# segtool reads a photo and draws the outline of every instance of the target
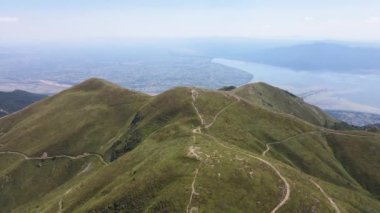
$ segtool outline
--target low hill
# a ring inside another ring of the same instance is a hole
[[[265,83],[260,82],[260,83],[249,84],[234,90],[234,94],[253,104],[267,109],[275,112],[284,113],[292,115],[316,125],[330,127],[334,126],[334,124],[339,123],[338,121],[317,107],[309,104],[305,102],[300,98],[289,92],[272,86]]]
[[[9,114],[20,110],[33,103],[47,97],[44,95],[35,94],[24,91],[18,90],[16,90],[12,92],[0,92],[0,117],[4,116]]]
[[[308,115],[309,111],[298,105],[295,109],[302,108],[303,118],[284,112],[284,103],[293,104],[295,100],[281,96],[278,102],[271,102],[276,110],[260,104],[262,100],[276,100],[271,97],[263,97],[259,101],[252,97],[241,97],[239,91],[244,91],[245,87],[231,91],[209,90],[182,87],[169,90],[156,96],[151,96],[125,89],[99,79],[91,79],[59,94],[48,98],[21,111],[0,120],[0,208],[2,212],[226,212],[374,212],[380,211],[379,165],[380,135],[361,131],[337,131],[317,125],[307,120],[320,114]],[[285,92],[270,86],[271,95]],[[270,95],[263,91],[262,96]]]

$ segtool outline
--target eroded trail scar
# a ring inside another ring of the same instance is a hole
[[[195,209],[192,207],[191,206],[193,198],[194,195],[198,195],[200,194],[196,192],[195,185],[196,181],[199,171],[200,164],[199,167],[195,170],[194,174],[195,172],[194,176],[191,187],[192,187],[192,191],[190,195],[189,201],[187,207],[187,211],[188,213],[193,212],[191,211]]]
[[[213,126],[213,125],[217,119],[222,113],[233,105],[241,101],[239,100],[241,99],[237,98],[236,97],[237,101],[230,104],[225,107],[221,110],[214,116],[213,121],[209,124],[205,125],[205,128],[208,129],[212,126]]]
[[[202,164],[202,160],[201,158],[196,151],[197,151],[197,147],[191,146],[189,148],[189,154],[188,152],[189,157],[194,157],[198,160],[200,160],[200,162],[197,168],[195,169],[194,174],[193,180],[191,186],[192,190],[189,199],[186,210],[187,213],[198,212],[198,208],[194,207],[192,207],[192,202],[194,195],[199,195],[199,193],[197,193],[195,188],[196,180],[198,176],[199,170]],[[192,96],[192,105],[195,110],[198,117],[201,122],[201,126],[195,127],[192,131],[193,134],[201,134],[201,129],[205,122],[202,116],[195,105],[195,102],[198,96],[198,92],[194,89],[191,90]],[[196,137],[197,136],[193,135],[193,142],[196,142]]]
[[[70,189],[66,191],[61,199],[58,204],[59,208],[59,211],[57,212],[61,213],[63,209],[63,202],[64,196],[65,196],[71,192],[72,188],[70,188]]]
[[[290,137],[276,142],[264,144],[266,145],[266,149],[262,154],[262,156],[266,156],[266,155],[270,150],[272,145],[280,144],[285,143],[291,140],[292,139],[294,139],[298,137],[310,134],[320,133],[317,131],[309,131],[311,132],[306,132],[293,136]]]
[[[233,95],[229,94],[232,96],[236,99],[236,102],[230,103],[230,104],[226,106],[218,112],[217,113],[214,117],[212,121],[208,124],[206,124],[206,123],[198,108],[196,107],[195,102],[199,95],[198,91],[197,91],[194,89],[191,90],[192,94],[192,104],[201,122],[201,127],[198,127],[197,132],[192,131],[195,133],[199,133],[198,129],[201,129],[203,125],[204,127],[204,128],[208,129],[213,126],[218,117],[226,110],[236,103],[240,102],[240,98],[235,95]]]
[[[268,161],[254,155],[235,149],[224,144],[218,141],[215,137],[211,135],[203,134],[213,139],[213,141],[222,146],[226,148],[242,154],[250,157],[260,161],[262,162],[271,168],[276,174],[283,182],[285,186],[285,192],[282,199],[271,212],[272,213],[274,213],[278,211],[281,207],[285,205],[288,200],[289,200],[291,191],[290,185],[286,179],[276,167]]]
[[[195,110],[201,122],[202,127],[204,124],[205,126],[205,122],[203,118],[195,104],[195,102],[199,94],[195,89],[193,89],[191,90],[192,94],[192,103],[193,107]],[[201,128],[200,126],[199,128]]]
[[[59,206],[59,211],[57,212],[61,213],[63,209],[63,199],[61,199],[58,204]]]
[[[291,193],[290,185],[286,179],[276,167],[269,162],[261,158],[230,147],[218,141],[214,136],[202,133],[201,130],[202,127],[197,127],[191,131],[194,132],[192,133],[203,135],[212,138],[213,141],[222,146],[228,149],[235,151],[253,158],[262,162],[271,168],[284,183],[285,187],[283,198],[275,207],[270,213],[274,213],[278,211],[282,206],[286,204],[290,197],[290,191]],[[196,98],[197,98],[199,94],[198,93],[195,89],[192,89],[192,104],[201,122],[202,126],[206,124],[205,123],[198,109],[195,104]],[[207,128],[211,127],[219,116],[220,115],[228,108],[234,104],[234,103],[232,103],[224,108],[216,114],[213,120],[210,124],[205,126]],[[193,192],[196,193],[194,188],[190,197],[190,201],[187,207],[187,212],[192,212],[193,209],[190,208],[191,204],[192,196],[194,195]],[[196,170],[194,179],[193,180],[193,184],[195,184],[195,181],[198,174],[199,168],[199,166]],[[234,96],[237,100],[237,104],[240,100],[240,98],[234,95]],[[269,146],[267,146],[267,150],[265,153],[270,150]],[[265,155],[264,152],[263,155]]]
[[[330,204],[334,209],[336,213],[340,213],[340,209],[339,208],[332,198],[328,195],[320,185],[314,181],[315,180],[310,179],[310,182],[314,184],[321,192],[324,196],[325,198],[329,200]]]
[[[108,164],[103,158],[100,154],[95,154],[85,153],[75,156],[64,155],[48,156],[45,152],[42,156],[38,157],[31,157],[26,155],[26,154],[16,151],[1,151],[0,154],[12,154],[20,156],[24,158],[24,160],[44,160],[61,158],[65,158],[73,160],[76,160],[89,157],[95,157],[101,161],[103,165],[108,165]]]

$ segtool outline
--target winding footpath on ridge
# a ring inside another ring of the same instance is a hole
[[[69,194],[72,190],[72,188],[70,188],[70,189],[66,191],[60,200],[58,204],[59,208],[58,213],[61,213],[63,209],[63,200],[65,196]]]
[[[212,125],[213,127],[213,125],[217,119],[222,113],[233,105],[239,102],[240,102],[240,98],[236,96],[232,96],[237,99],[237,102],[234,102],[228,105],[219,111],[214,117],[212,122],[206,125],[205,126],[206,129],[209,129]],[[193,105],[195,108],[195,99],[193,99]]]
[[[294,139],[298,137],[306,135],[311,134],[319,133],[319,131],[309,131],[311,132],[306,132],[299,134],[296,135],[282,140],[280,141],[269,143],[264,144],[266,145],[266,149],[262,154],[262,156],[266,156],[266,153],[270,151],[271,147],[271,145],[274,145],[283,143],[287,142],[292,139]]]
[[[321,192],[325,198],[329,201],[331,205],[334,209],[336,213],[340,213],[340,209],[339,208],[332,198],[328,195],[320,185],[313,180],[311,179],[308,180],[317,187]],[[320,133],[319,131],[309,131],[311,132],[307,132],[290,137],[281,141],[271,143],[267,143],[266,145],[267,149],[262,153],[263,156],[267,155],[265,154],[270,151],[270,146],[282,143],[284,143],[290,140],[298,137],[301,136],[309,134]]]
[[[290,197],[290,191],[291,193],[290,185],[286,179],[281,173],[278,169],[269,162],[261,158],[237,149],[232,148],[218,141],[214,136],[206,134],[201,131],[203,125],[207,129],[211,127],[219,116],[223,112],[234,104],[240,102],[240,98],[234,95],[231,95],[237,99],[236,102],[228,105],[218,112],[211,123],[206,125],[204,120],[195,104],[195,102],[199,94],[195,89],[191,89],[192,97],[192,104],[201,122],[201,126],[195,128],[191,131],[195,134],[201,134],[208,137],[212,138],[214,142],[225,148],[238,152],[260,161],[270,167],[284,183],[285,187],[285,191],[284,195],[282,199],[270,213],[274,213],[284,205],[286,204]],[[190,209],[193,196],[196,192],[195,191],[195,182],[199,171],[199,167],[195,170],[195,174],[192,185],[192,191],[187,208],[187,212],[191,213],[193,209]]]
[[[325,192],[321,186],[314,181],[315,180],[310,179],[310,182],[314,184],[321,192],[325,197],[327,199],[328,199],[331,205],[334,209],[336,213],[340,213],[340,210],[337,205],[331,197]]]
[[[242,154],[255,159],[265,164],[272,169],[283,182],[285,187],[282,199],[270,213],[275,213],[286,204],[290,197],[291,190],[290,185],[286,179],[274,165],[268,161],[255,155],[246,152],[237,148],[231,147],[219,141],[216,137],[202,132],[202,129],[208,129],[213,126],[220,115],[233,105],[240,102],[241,98],[231,93],[226,93],[235,98],[236,98],[236,102],[231,103],[224,107],[216,114],[211,122],[207,124],[200,112],[195,103],[199,95],[198,91],[191,89],[192,102],[191,103],[200,121],[201,125],[192,129],[194,143],[196,140],[196,134],[205,136],[210,138],[219,145],[225,148]],[[42,160],[64,158],[74,160],[91,157],[96,157],[104,165],[108,165],[109,163],[105,161],[102,155],[95,153],[84,153],[76,156],[64,155],[49,156],[45,153],[39,157],[31,157],[24,153],[16,151],[0,151],[0,155],[12,154],[20,156],[26,160]],[[297,137],[309,134],[312,134],[320,132],[325,132],[338,135],[360,137],[370,137],[365,135],[356,135],[348,134],[324,128],[320,128],[319,131],[312,131],[299,134],[276,142],[266,143],[266,150],[263,151],[262,156],[265,157],[267,153],[271,150],[271,146],[287,142]],[[193,180],[191,186],[192,190],[187,207],[187,213],[198,212],[198,208],[191,206],[194,195],[200,195],[196,191],[195,186],[199,171],[203,162],[201,161],[195,170]],[[318,188],[325,198],[329,201],[335,212],[340,213],[340,210],[334,201],[324,190],[320,185],[313,180],[309,179],[310,182]],[[72,191],[70,188],[62,197],[58,204],[59,212],[62,212],[63,208],[63,198]],[[4,145],[0,144],[0,148]]]
[[[271,212],[271,213],[275,213],[278,210],[284,205],[285,205],[288,200],[289,200],[291,191],[290,186],[290,185],[286,179],[276,167],[268,161],[256,156],[245,152],[240,150],[235,149],[224,144],[218,141],[214,136],[206,134],[203,134],[211,138],[218,144],[226,148],[239,153],[243,154],[260,161],[270,167],[277,175],[283,182],[285,186],[285,192],[281,201],[277,205]]]
[[[3,154],[11,154],[20,156],[24,158],[24,160],[42,160],[64,158],[72,160],[76,160],[89,157],[95,157],[104,165],[108,165],[109,163],[105,161],[102,155],[94,153],[85,153],[75,156],[64,155],[50,156],[45,152],[41,157],[30,157],[24,153],[15,151],[0,151],[0,155]],[[65,193],[59,201],[58,204],[58,208],[59,208],[58,212],[61,213],[63,209],[63,200],[66,195],[70,193],[71,189],[65,192]]]
[[[40,157],[30,157],[25,154],[21,152],[15,151],[0,151],[0,154],[12,154],[20,156],[24,158],[24,160],[45,160],[50,159],[65,158],[73,160],[77,160],[83,158],[85,158],[93,156],[99,159],[104,165],[108,165],[108,164],[103,158],[100,154],[88,153],[84,153],[76,156],[62,155],[52,156],[48,156],[47,153],[45,153]]]
[[[198,209],[194,207],[191,207],[192,202],[194,195],[198,195],[198,193],[196,191],[195,186],[196,180],[198,176],[199,170],[202,164],[202,161],[201,161],[196,169],[195,168],[194,177],[191,186],[192,190],[190,196],[187,206],[186,212],[188,213],[192,213],[193,211],[198,212]],[[201,122],[201,126],[194,128],[192,131],[193,134],[197,134],[201,134],[201,129],[205,122],[202,116],[195,105],[195,101],[199,95],[197,91],[193,89],[191,92],[192,92],[192,103],[193,107],[195,110],[197,115]],[[194,135],[193,137],[193,141],[196,142],[196,136]],[[194,154],[197,158],[197,155],[194,151]]]
[[[195,189],[196,178],[197,178],[199,171],[200,166],[197,166],[199,167],[195,170],[194,174],[195,173],[192,183],[192,190],[189,200],[187,207],[187,212],[189,213],[193,212],[194,209],[197,213],[197,209],[193,207],[191,207],[192,201],[194,195],[198,195],[198,194]]]

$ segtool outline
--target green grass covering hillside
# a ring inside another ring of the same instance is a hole
[[[156,96],[150,96],[120,88],[104,80],[92,79],[34,105],[20,112],[0,120],[0,204],[0,212],[305,212],[376,212],[380,211],[378,158],[380,134],[357,131],[338,131],[321,128],[329,118],[315,111],[314,107],[300,102],[294,109],[301,110],[301,117],[283,109],[293,110],[292,104],[298,100],[292,96],[275,96],[262,92],[262,99],[258,100],[254,97],[239,97],[245,88],[239,88],[234,91],[216,91],[193,88],[175,88]],[[272,109],[257,103],[269,99],[277,109]],[[283,94],[283,91],[270,87],[271,94]]]
[[[256,83],[243,86],[234,90],[234,93],[251,103],[258,106],[274,111],[293,115],[311,123],[321,126],[332,127],[337,121],[317,107],[316,107],[305,102],[300,98],[289,92],[269,85],[264,83]]]
[[[364,136],[358,136],[346,135],[332,134],[327,134],[327,139],[331,146],[333,150],[338,161],[340,161],[347,171],[366,189],[374,194],[380,199],[380,158],[379,154],[380,144],[378,141],[380,140],[380,135],[374,134],[368,134]]]
[[[111,139],[118,135],[118,131],[128,124],[140,107],[152,97],[146,95],[120,88],[107,82],[95,79],[90,80],[36,104],[8,118],[0,119],[0,131],[2,135],[0,151],[5,150],[20,151],[33,156],[40,156],[44,151],[52,156],[60,154],[67,154],[76,155],[85,152],[95,152],[102,153],[102,146],[107,144]]]

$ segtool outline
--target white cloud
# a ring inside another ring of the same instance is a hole
[[[307,22],[315,21],[314,20],[314,18],[312,17],[306,16],[308,17],[304,17],[304,21]]]
[[[371,17],[367,19],[366,22],[367,23],[373,24],[374,23],[380,23],[380,17]]]
[[[264,29],[272,29],[274,27],[272,25],[266,24],[268,25],[264,25]]]
[[[8,16],[1,17],[0,15],[0,23],[11,23],[18,22],[20,19],[17,17],[6,17]]]

